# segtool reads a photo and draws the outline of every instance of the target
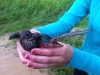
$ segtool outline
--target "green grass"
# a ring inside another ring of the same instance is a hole
[[[55,21],[67,10],[68,10],[71,5],[73,0],[72,1],[68,0],[0,0],[0,34],[3,34],[9,32],[13,32],[25,30],[27,29],[31,29],[32,27],[36,27],[50,23]]]
[[[72,4],[74,0],[0,0],[0,35],[4,35],[5,34],[19,31],[19,32],[23,30],[27,30],[28,28],[28,30],[34,27],[36,27],[43,26],[43,25],[57,21],[64,13],[64,12],[68,10]],[[68,67],[61,66],[59,67],[53,67],[48,70],[50,72],[52,71],[54,75],[72,75],[73,69]],[[64,43],[68,43],[76,47],[80,48],[81,45],[83,40],[83,34],[82,36],[78,36],[66,39],[60,40],[60,41],[66,42]],[[87,17],[81,22],[80,22],[76,28],[83,29],[85,29],[87,24]]]

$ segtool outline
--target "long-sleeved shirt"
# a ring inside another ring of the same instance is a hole
[[[45,34],[47,34],[52,37],[52,38],[62,34],[67,33],[74,28],[77,24],[78,23],[85,17],[88,15],[89,17],[88,28],[86,29],[91,30],[93,31],[88,33],[87,32],[85,39],[83,43],[82,48],[81,50],[77,48],[73,47],[74,53],[72,58],[70,62],[67,64],[65,65],[82,70],[88,72],[89,75],[100,75],[100,20],[99,22],[100,18],[100,0],[76,0],[68,11],[65,12],[65,13],[58,21],[51,24],[46,25],[42,27],[36,28],[38,30],[42,33]]]

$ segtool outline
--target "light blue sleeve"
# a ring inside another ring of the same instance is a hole
[[[100,57],[96,55],[88,53],[89,52],[85,52],[74,47],[73,46],[74,53],[72,59],[67,65],[68,66],[79,69],[80,70],[81,70],[85,71],[94,75],[100,75]]]
[[[61,35],[68,32],[74,28],[80,20],[81,20],[86,16],[89,14],[90,2],[90,0],[76,0],[73,4],[71,8],[67,11],[64,13],[64,14],[58,21],[51,24],[46,25],[35,29],[39,30],[41,33],[46,34],[50,35],[49,36],[53,38],[54,37],[59,36],[57,35]]]
[[[68,32],[74,27],[76,26],[78,22],[82,20],[83,18],[89,14],[90,10],[90,8],[91,0],[76,0],[73,4],[71,8],[70,7],[69,11],[65,12],[65,13],[57,22],[50,24],[47,25],[42,27],[37,28],[37,31],[38,29],[41,33],[46,34],[47,34],[52,37],[57,37],[55,36],[61,35]],[[81,70],[95,74],[100,75],[100,57],[89,53],[87,52],[81,51],[83,50],[78,50],[77,48],[73,47],[74,53],[72,60],[66,65],[69,66],[70,66]]]

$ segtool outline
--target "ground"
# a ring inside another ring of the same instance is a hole
[[[24,64],[22,64],[20,60],[16,49],[16,45],[12,45],[14,44],[9,40],[8,39],[9,35],[8,34],[6,35],[0,36],[0,75],[48,75],[47,70],[41,70],[44,72],[40,72],[40,70],[31,68],[29,68]]]

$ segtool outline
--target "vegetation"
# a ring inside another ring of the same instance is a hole
[[[0,0],[0,35],[1,35],[14,32],[25,30],[45,25],[49,23],[51,23],[57,21],[59,18],[60,17],[64,14],[64,12],[68,10],[72,4],[74,0]],[[73,69],[68,67],[62,66],[58,67],[53,67],[48,70],[49,72],[53,72],[54,75],[72,75],[72,73]],[[83,34],[82,36],[78,36],[70,38],[70,41],[68,37],[68,39],[60,40],[61,41],[66,42],[64,43],[68,43],[76,47],[80,48],[82,42],[84,37],[83,38]],[[82,29],[84,28],[85,30],[87,23],[87,18],[86,18],[81,22],[80,22],[78,26],[76,28]]]
[[[72,3],[70,0],[0,0],[0,34],[3,34],[9,32],[13,32],[20,31],[28,29],[35,27],[36,27],[50,23],[56,21],[67,9],[68,11],[68,9]]]

